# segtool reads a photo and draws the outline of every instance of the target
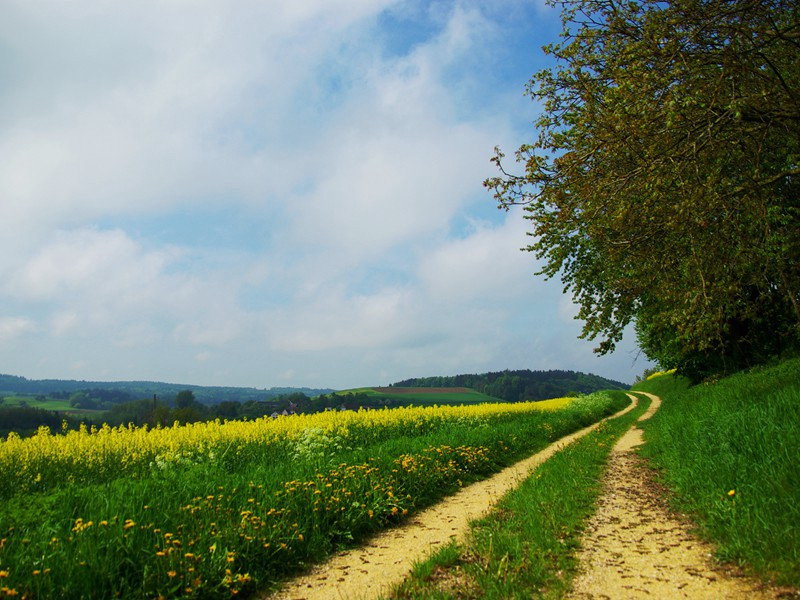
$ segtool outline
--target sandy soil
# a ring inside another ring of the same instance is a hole
[[[663,491],[654,481],[650,471],[633,449],[642,443],[642,431],[634,426],[613,448],[604,482],[605,489],[596,514],[588,525],[580,554],[581,572],[574,582],[571,598],[590,599],[657,598],[661,599],[688,598],[755,599],[785,597],[786,591],[767,589],[760,584],[713,562],[711,558],[712,548],[689,533],[690,525],[686,519],[670,511],[666,504]],[[654,402],[641,420],[648,419],[661,403],[657,397],[650,395]]]
[[[403,525],[374,536],[363,546],[337,555],[327,562],[316,567],[307,574],[290,582],[278,593],[268,597],[270,600],[355,599],[377,598],[403,580],[415,563],[425,559],[432,551],[454,538],[462,540],[469,530],[469,522],[485,515],[501,497],[527,477],[530,471],[566,445],[596,428],[596,424],[565,437],[529,458],[519,462],[488,479],[468,486],[436,505],[417,514]],[[623,414],[634,407],[633,404],[616,415]]]

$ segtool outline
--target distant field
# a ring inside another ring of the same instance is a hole
[[[470,404],[503,401],[468,388],[399,387],[371,387],[337,391],[335,395],[344,396],[359,394],[364,394],[370,397],[381,398],[388,398],[400,400],[404,403],[423,405],[443,404]]]
[[[22,406],[26,405],[32,408],[37,408],[54,411],[70,411],[75,410],[70,405],[68,400],[53,399],[49,398],[42,400],[38,400],[34,397],[22,396],[5,397],[2,406]]]
[[[47,398],[43,400],[38,400],[34,397],[30,396],[5,396],[3,402],[0,407],[11,407],[26,406],[33,408],[62,412],[77,415],[84,415],[97,413],[101,411],[84,409],[80,409],[70,406],[69,401],[65,399],[59,399]]]
[[[344,397],[350,395],[363,394],[372,398],[383,398],[401,401],[405,404],[412,404],[421,406],[430,405],[453,405],[504,402],[503,400],[487,395],[465,387],[372,387],[370,388],[358,388],[339,391],[335,394]],[[535,402],[540,409],[551,410],[565,406],[572,398],[556,398]]]

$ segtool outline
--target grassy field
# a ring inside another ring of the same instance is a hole
[[[766,578],[773,578],[779,583],[800,586],[800,359],[731,376],[716,383],[690,387],[687,380],[671,375],[653,378],[634,387],[663,396],[664,403],[654,418],[645,425],[646,441],[645,451],[660,469],[664,481],[675,493],[676,503],[681,510],[691,513],[700,527],[700,533],[718,546],[717,556],[723,560],[736,562]]]
[[[100,410],[83,409],[72,407],[67,399],[60,399],[50,398],[38,399],[33,396],[5,396],[0,408],[26,406],[33,408],[62,413],[78,417],[88,417],[101,415],[104,411]]]
[[[88,597],[216,597],[267,589],[280,579],[379,528],[395,523],[422,507],[541,448],[561,436],[619,410],[628,400],[601,394],[571,401],[559,410],[544,411],[538,403],[503,404],[325,413],[249,422],[210,423],[156,430],[128,429],[72,432],[64,436],[39,435],[25,440],[11,438],[0,443],[0,497],[0,598],[16,593],[33,597],[83,598]]]
[[[421,406],[442,405],[450,404],[454,405],[490,402],[499,402],[498,399],[468,388],[412,388],[393,387],[379,388],[369,387],[338,391],[336,395],[343,396],[363,394],[371,398],[387,398],[399,400],[405,403]]]
[[[2,406],[6,406],[10,407],[17,406],[30,406],[28,407],[61,412],[68,411],[72,412],[74,409],[66,399],[54,399],[52,398],[38,399],[32,396],[5,396]]]

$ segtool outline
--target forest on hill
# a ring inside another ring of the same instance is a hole
[[[395,383],[390,387],[445,387],[449,388],[464,387],[510,402],[537,400],[573,395],[577,393],[586,394],[605,389],[627,389],[630,385],[591,374],[564,370],[533,371],[529,370],[507,370],[480,374],[464,374],[452,376],[439,376],[409,379]]]
[[[312,396],[333,391],[329,388],[312,388],[274,387],[262,389],[249,387],[215,386],[206,386],[144,381],[126,381],[108,382],[50,379],[38,380],[7,374],[0,374],[0,395],[42,395],[50,397],[67,399],[76,392],[85,392],[92,397],[116,403],[137,399],[157,397],[170,398],[185,390],[190,390],[198,402],[208,405],[213,405],[228,401],[233,402],[262,401],[294,393],[302,393],[308,396]]]

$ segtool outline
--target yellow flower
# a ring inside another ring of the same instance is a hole
[[[731,497],[735,495],[735,489],[731,489],[728,493],[729,494],[727,495]]]
[[[177,575],[176,571],[172,570],[167,573],[168,577],[173,578],[177,576]]]

